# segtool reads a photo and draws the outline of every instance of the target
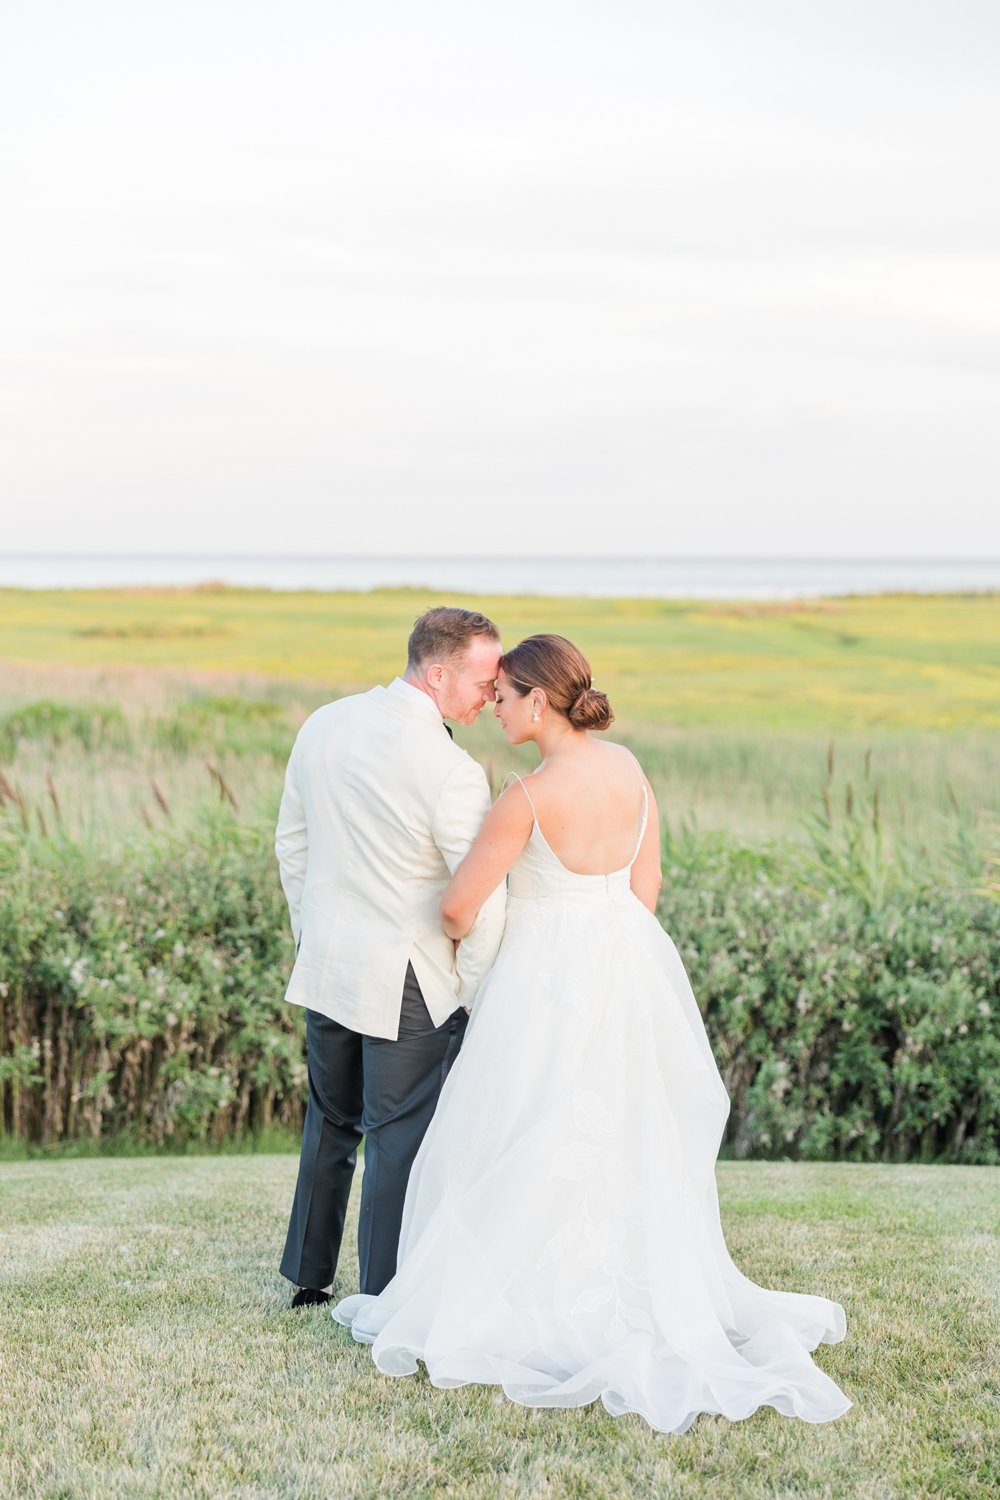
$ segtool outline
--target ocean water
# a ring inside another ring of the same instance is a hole
[[[0,588],[79,589],[110,587],[182,587],[212,584],[290,591],[372,590],[381,587],[425,588],[445,596],[451,593],[616,597],[787,599],[890,592],[945,593],[1000,591],[1000,558],[948,560],[881,558],[748,558],[409,556],[83,555],[36,554],[0,556]]]

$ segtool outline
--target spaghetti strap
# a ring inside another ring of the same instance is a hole
[[[647,828],[649,803],[648,786],[647,779],[637,758],[627,747],[623,747],[631,759],[640,779],[642,790],[642,809],[638,836],[634,852],[627,868],[631,868],[639,854]]]
[[[537,822],[534,805],[531,798],[524,781],[519,774],[512,770],[508,772],[501,787],[501,793],[506,790],[512,776],[521,787],[527,799],[532,812],[533,818]]]
[[[643,793],[642,812],[638,837],[632,858],[629,863],[629,869],[638,856],[645,836],[648,820],[648,790],[645,778],[643,775],[642,789]]]

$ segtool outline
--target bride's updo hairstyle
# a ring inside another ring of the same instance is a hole
[[[566,717],[576,729],[598,731],[607,729],[615,719],[607,696],[593,687],[590,665],[582,652],[564,637],[553,634],[540,634],[526,638],[501,657],[498,670],[503,671],[520,696],[524,698],[534,687],[545,690],[550,707]]]

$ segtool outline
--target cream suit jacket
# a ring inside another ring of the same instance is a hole
[[[431,698],[398,678],[388,686],[332,702],[313,713],[298,733],[288,765],[274,845],[298,951],[285,999],[328,1016],[362,1035],[397,1039],[406,963],[411,962],[433,1022],[440,1026],[460,1005],[471,1008],[481,981],[495,959],[503,930],[507,890],[502,884],[485,903],[472,930],[456,950],[441,928],[439,902],[448,879],[467,851],[491,803],[484,769],[451,739]]]

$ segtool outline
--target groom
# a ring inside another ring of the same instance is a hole
[[[493,695],[501,649],[497,627],[481,613],[442,605],[422,614],[409,637],[407,671],[388,686],[332,702],[313,713],[298,733],[287,768],[275,846],[297,954],[285,998],[306,1008],[309,1089],[298,1177],[280,1273],[297,1286],[293,1307],[330,1300],[359,1142],[365,1140],[359,1232],[360,1291],[377,1295],[394,1276],[403,1205],[410,1168],[461,1043],[475,992],[496,954],[503,929],[505,893],[502,887],[484,905],[472,930],[457,949],[441,928],[439,901],[448,879],[468,849],[491,803],[486,774],[452,739],[444,718],[469,726]]]

